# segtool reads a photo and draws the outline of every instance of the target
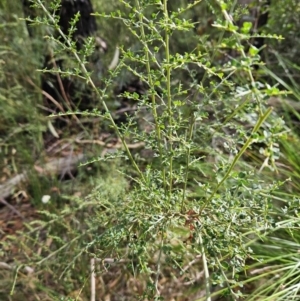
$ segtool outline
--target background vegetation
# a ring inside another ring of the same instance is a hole
[[[99,30],[79,48],[72,40],[72,29],[66,37],[59,30],[57,15],[51,2],[34,1],[37,19],[31,20],[29,33],[21,3],[2,0],[0,4],[0,67],[0,171],[0,225],[0,300],[295,300],[299,300],[299,162],[298,155],[299,135],[298,32],[300,28],[298,17],[300,6],[297,0],[275,1],[270,5],[268,23],[253,34],[250,24],[239,22],[251,12],[237,1],[196,1],[191,3],[181,0],[171,1],[166,8],[165,1],[92,1]],[[256,34],[265,37],[265,48],[261,52],[253,46]],[[46,71],[45,58],[52,55],[60,68]],[[51,97],[44,83],[60,92],[56,98]],[[55,81],[62,82],[64,88],[52,86]]]

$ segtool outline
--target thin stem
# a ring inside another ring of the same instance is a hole
[[[22,264],[18,266],[17,266],[15,270],[15,273],[12,286],[10,293],[11,297],[13,295],[16,284],[17,279],[18,275],[19,272],[22,267],[24,267],[24,265]]]
[[[251,85],[253,89],[253,93],[257,104],[259,109],[260,115],[261,117],[263,114],[259,95],[258,90],[255,86],[255,80],[252,73],[251,68],[250,66],[247,66],[247,72],[249,76],[251,83]],[[248,58],[247,57],[242,44],[241,41],[239,34],[234,29],[232,32],[233,35],[236,39],[240,47],[239,48],[241,54],[244,59]],[[233,23],[232,19],[228,13],[222,6],[220,3],[220,0],[218,0],[218,2],[221,7],[222,13],[225,19],[229,24],[233,25]]]
[[[216,255],[215,257],[214,257],[218,264],[222,275],[226,282],[226,285],[228,289],[234,298],[238,298],[237,294],[233,292],[235,291],[232,290],[232,287],[231,287],[227,277],[223,269],[219,259]]]
[[[168,26],[166,24],[165,33],[165,54],[166,60],[165,67],[166,71],[167,99],[168,121],[168,134],[167,134],[169,141],[169,149],[168,147],[169,155],[168,153],[169,159],[169,202],[171,198],[172,189],[173,175],[173,150],[172,139],[173,123],[172,108],[171,85],[171,77],[170,54],[170,35]],[[168,11],[167,6],[168,0],[164,0],[163,3],[163,10],[165,22],[169,21]]]
[[[155,92],[153,90],[154,85],[153,82],[151,74],[150,58],[148,49],[147,48],[147,44],[144,42],[147,40],[146,38],[143,19],[143,15],[141,11],[139,0],[136,0],[135,2],[138,9],[137,10],[139,17],[140,28],[141,34],[141,39],[143,43],[144,47],[144,51],[146,59],[146,65],[148,81],[150,87],[152,91],[151,94],[152,109],[152,113],[154,118],[155,124],[156,137],[158,145],[159,151],[160,164],[162,165],[163,155],[162,138],[161,133],[156,106]],[[164,167],[163,167],[161,172],[164,186],[164,189],[166,189],[166,172]]]
[[[57,24],[56,20],[54,18],[49,12],[40,0],[37,0],[37,2],[46,14],[56,28],[60,35],[65,41],[67,45],[73,54],[80,66],[88,83],[91,85],[97,96],[100,100],[104,108],[104,109],[108,116],[108,118],[111,123],[113,128],[116,132],[122,143],[129,158],[129,159],[142,180],[145,182],[144,176],[143,175],[134,159],[128,146],[125,140],[125,138],[121,133],[112,116],[109,110],[105,101],[99,91],[95,85],[84,64],[80,58],[77,52],[73,48],[73,46],[70,41],[68,37],[65,35]]]
[[[210,283],[209,278],[210,278],[208,266],[206,256],[201,233],[199,233],[200,251],[201,249],[202,260],[204,272],[205,282],[206,300],[207,301],[211,301]]]
[[[156,273],[155,286],[157,294],[158,297],[160,294],[158,287],[159,276],[161,271],[161,261],[162,251],[164,243],[164,231],[163,229],[162,233],[160,246],[158,258],[157,263],[157,269]]]
[[[183,209],[184,201],[185,201],[187,185],[189,170],[191,148],[189,144],[186,156],[186,169],[185,173],[184,186],[182,195],[181,212]],[[194,127],[195,122],[195,118],[194,114],[193,114],[190,119],[190,123],[188,132],[187,139],[186,138],[187,143],[190,143],[192,139]]]
[[[245,143],[233,160],[227,171],[222,179],[217,185],[211,195],[206,201],[202,207],[199,214],[200,216],[202,212],[211,201],[219,189],[223,184],[229,177],[231,173],[231,172],[240,158],[253,141],[253,135],[257,132],[260,127],[272,112],[272,107],[271,107],[263,114],[265,115],[260,116],[259,119],[254,127],[250,136]]]

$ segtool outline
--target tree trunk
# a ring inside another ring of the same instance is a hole
[[[76,30],[72,38],[77,41],[77,46],[81,47],[80,46],[85,38],[94,35],[97,30],[96,19],[95,21],[95,16],[91,15],[94,11],[90,0],[62,0],[61,6],[59,14],[60,18],[59,23],[60,27],[65,34],[67,34],[70,27],[70,23],[76,14],[80,12],[80,17],[78,22],[76,24]]]

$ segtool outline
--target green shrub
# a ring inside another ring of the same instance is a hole
[[[68,69],[62,71],[83,80],[91,86],[101,105],[90,112],[70,112],[58,115],[97,116],[109,124],[123,144],[123,150],[92,161],[122,162],[118,173],[112,174],[107,181],[95,179],[100,185],[85,199],[65,197],[73,202],[60,213],[43,211],[48,221],[32,227],[31,235],[44,233],[55,242],[50,247],[42,246],[43,254],[34,260],[37,267],[48,270],[57,285],[59,293],[74,291],[72,268],[79,266],[85,273],[75,276],[76,281],[84,283],[89,276],[89,256],[102,262],[96,269],[98,276],[108,280],[109,271],[121,271],[123,281],[118,281],[118,289],[124,290],[124,286],[134,279],[136,286],[131,292],[114,290],[114,298],[125,300],[159,300],[173,295],[192,296],[198,300],[211,300],[216,294],[234,300],[248,293],[243,287],[242,273],[246,270],[246,261],[255,257],[249,243],[264,235],[275,225],[272,193],[283,183],[260,178],[264,169],[276,170],[275,162],[280,154],[278,143],[283,131],[283,122],[267,104],[268,97],[281,93],[277,88],[261,81],[254,68],[260,61],[258,49],[253,46],[246,53],[247,43],[251,38],[250,27],[246,23],[240,30],[234,23],[229,12],[234,8],[222,1],[216,1],[215,7],[207,6],[215,18],[213,38],[194,35],[190,14],[191,10],[204,9],[199,0],[187,5],[168,7],[167,1],[120,1],[118,10],[105,14],[95,14],[100,18],[111,20],[121,27],[126,37],[124,43],[118,43],[120,54],[118,61],[102,80],[105,84],[99,88],[88,69],[88,58],[93,50],[93,39],[87,39],[84,50],[78,52],[73,42],[59,29],[57,16],[40,0],[33,1],[44,17],[32,22],[52,27],[60,35],[59,39],[51,34],[46,38],[53,46],[53,54],[65,52],[74,55]],[[110,110],[115,86],[121,77],[129,75],[142,81],[147,90],[142,94],[126,92],[122,96],[136,103],[137,111],[127,117],[127,121],[119,126]],[[143,157],[141,153],[132,151],[130,143],[144,143],[149,157]],[[253,154],[257,154],[257,161],[249,160]],[[58,276],[66,283],[62,289]],[[31,243],[36,246],[39,239],[32,239]],[[52,7],[58,7],[60,2],[55,2]],[[75,18],[71,26],[77,26]]]

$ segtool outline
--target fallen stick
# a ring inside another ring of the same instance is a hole
[[[67,171],[73,170],[77,167],[78,163],[84,159],[84,154],[80,154],[70,157],[63,157],[58,159],[54,159],[44,164],[37,162],[34,167],[38,174],[42,175],[46,175],[61,174]],[[28,172],[24,171],[23,173],[17,175],[0,185],[0,199],[4,199],[8,197],[13,194],[17,186],[23,183],[28,181]]]

